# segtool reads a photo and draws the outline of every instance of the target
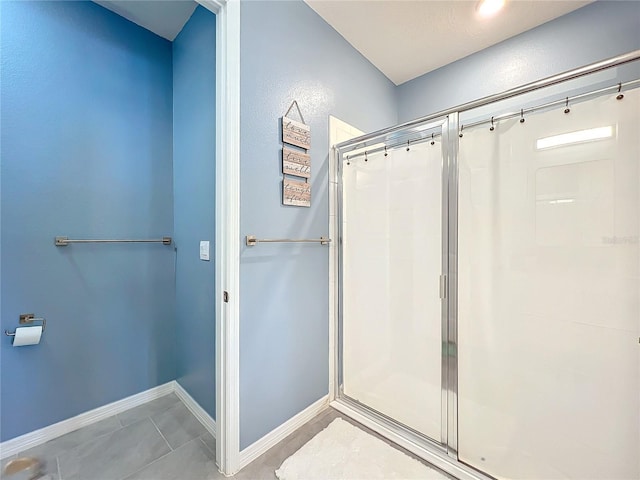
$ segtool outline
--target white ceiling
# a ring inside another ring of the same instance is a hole
[[[590,3],[594,0],[508,0],[504,9],[492,18],[482,19],[476,13],[477,0],[304,0],[314,10],[356,49],[397,85],[488,47]],[[198,5],[192,0],[93,0],[99,4],[166,39],[173,41]]]
[[[355,48],[393,82],[398,85],[502,41],[592,2],[580,0],[508,0],[503,10],[493,17],[482,19],[476,13],[477,0],[304,0],[314,10]]]
[[[172,42],[191,16],[197,5],[196,1],[188,0],[93,0],[98,4],[114,12]]]

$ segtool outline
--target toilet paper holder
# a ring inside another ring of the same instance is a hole
[[[42,332],[44,332],[46,327],[46,318],[37,317],[33,314],[21,314],[19,317],[19,324],[23,325],[26,324],[30,324],[37,321],[42,322]],[[8,330],[5,330],[5,336],[14,336],[16,335],[15,331],[10,333]]]

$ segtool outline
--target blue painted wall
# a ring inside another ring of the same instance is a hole
[[[40,346],[13,349],[8,338],[0,341],[2,441],[176,378],[213,415],[215,411],[214,343],[214,263],[198,261],[198,240],[214,240],[214,109],[214,76],[215,30],[203,27],[214,18],[200,6],[173,46],[167,42],[90,2],[2,2],[1,18],[2,71],[1,208],[2,328],[14,329],[19,313],[32,312],[46,316],[50,324]],[[598,2],[396,88],[302,1],[243,2],[241,44],[241,243],[247,233],[267,237],[316,237],[328,233],[328,115],[332,114],[364,130],[371,131],[640,47],[639,2]],[[262,245],[251,248],[241,246],[241,367],[240,371],[241,449],[255,441],[327,393],[328,373],[328,249],[317,245]],[[312,205],[311,209],[281,206],[280,118],[295,98],[312,130]],[[155,237],[174,233],[178,251],[159,245],[75,245],[62,249],[52,245],[54,235],[85,237]],[[188,324],[199,334],[174,335]],[[47,408],[31,408],[34,399],[46,399]]]
[[[178,345],[178,381],[209,414],[215,418],[215,250],[214,242],[215,234],[215,73],[215,15],[199,5],[173,44],[174,127],[173,131],[174,185],[174,236],[177,249],[176,270],[176,318],[179,328],[176,338]],[[199,240],[210,240],[210,261],[199,260]]]
[[[519,35],[403,84],[397,88],[399,121],[403,122],[509,89],[575,68],[635,50],[640,48],[640,1],[598,1]]]
[[[241,243],[245,236],[310,238],[328,234],[328,115],[332,114],[361,129],[372,130],[392,125],[397,122],[395,86],[356,51],[312,10],[301,1],[270,1],[266,2],[243,2],[241,9]],[[240,274],[240,442],[243,449],[328,393],[328,248],[317,245],[267,244],[248,248],[242,242]],[[312,146],[312,208],[281,206],[281,144],[280,119],[294,99],[298,101],[306,122],[311,126]]]
[[[172,71],[170,43],[91,2],[1,2],[1,6],[2,128],[1,137],[2,329],[15,329],[19,313],[32,312],[47,318],[47,329],[39,346],[13,348],[9,337],[1,336],[1,440],[6,440],[175,379],[174,250],[161,244],[75,245],[57,249],[52,242],[56,234],[77,238],[147,238],[173,234],[172,163]]]

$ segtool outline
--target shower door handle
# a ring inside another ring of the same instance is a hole
[[[439,282],[439,294],[441,299],[446,299],[447,297],[447,276],[445,275],[440,275]]]

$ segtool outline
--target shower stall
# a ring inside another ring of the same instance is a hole
[[[335,407],[459,478],[536,479],[640,479],[640,50],[430,116],[341,143],[335,149],[338,176],[337,321],[335,332]]]

